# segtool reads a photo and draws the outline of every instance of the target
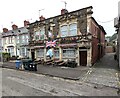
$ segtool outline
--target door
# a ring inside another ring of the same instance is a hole
[[[36,59],[35,58],[35,52],[33,50],[31,53],[32,60]]]
[[[80,59],[80,66],[86,66],[87,64],[87,51],[79,51]]]

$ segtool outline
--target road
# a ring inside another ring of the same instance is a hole
[[[75,81],[73,80],[64,79],[56,77],[52,77],[34,73],[29,72],[3,68],[2,67],[2,71],[0,67],[0,73],[2,73],[2,76],[0,77],[2,81],[2,95],[5,96],[118,96],[118,92],[119,84],[118,86],[119,81],[118,76],[117,64],[113,57],[114,54],[106,54],[102,59],[91,68],[89,70],[84,76],[81,76],[80,80]]]
[[[101,86],[101,85],[97,88],[96,89],[94,84],[91,84],[78,81],[66,80],[58,78],[45,76],[43,75],[31,73],[20,71],[9,69],[2,69],[2,96],[97,96],[95,95],[99,96],[103,95],[104,96],[117,96],[117,89],[109,87]]]

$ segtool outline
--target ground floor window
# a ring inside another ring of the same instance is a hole
[[[74,48],[66,48],[68,49],[63,49],[63,58],[75,58],[76,56],[76,49]]]
[[[59,49],[55,49],[54,52],[54,54],[55,58],[59,58]]]
[[[37,49],[36,56],[37,58],[42,57],[44,57],[44,49]]]
[[[25,57],[26,55],[26,48],[21,48],[21,53],[22,57]]]
[[[15,55],[14,52],[14,47],[10,47],[9,49],[8,47],[8,54],[9,52],[11,57]]]

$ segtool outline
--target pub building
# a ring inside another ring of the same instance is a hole
[[[54,59],[63,60],[65,61],[69,59],[69,60],[73,60],[76,61],[78,67],[79,66],[91,66],[99,59],[105,54],[105,35],[106,33],[103,27],[97,23],[95,19],[92,17],[93,11],[92,12],[93,7],[91,6],[84,8],[75,11],[69,12],[66,10],[68,9],[62,9],[61,11],[61,15],[45,19],[45,17],[41,16],[40,15],[40,20],[30,24],[28,28],[30,33],[30,39],[29,43],[30,51],[30,57],[33,59],[44,59],[45,62],[47,58],[46,55],[46,54],[48,50],[48,46],[51,47],[55,47],[53,48],[54,54]]]

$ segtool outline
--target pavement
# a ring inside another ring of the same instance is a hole
[[[74,80],[78,80],[82,77],[88,72],[89,68],[90,67],[80,66],[75,68],[65,67],[61,67],[53,66],[49,65],[51,66],[46,65],[48,66],[44,65],[37,65],[37,71],[31,71],[19,69],[19,72],[20,71],[24,71],[31,72],[39,74],[48,75],[49,76],[62,78],[67,79]],[[15,62],[4,62],[2,66],[3,68],[7,68],[18,70],[18,69],[16,69]]]

